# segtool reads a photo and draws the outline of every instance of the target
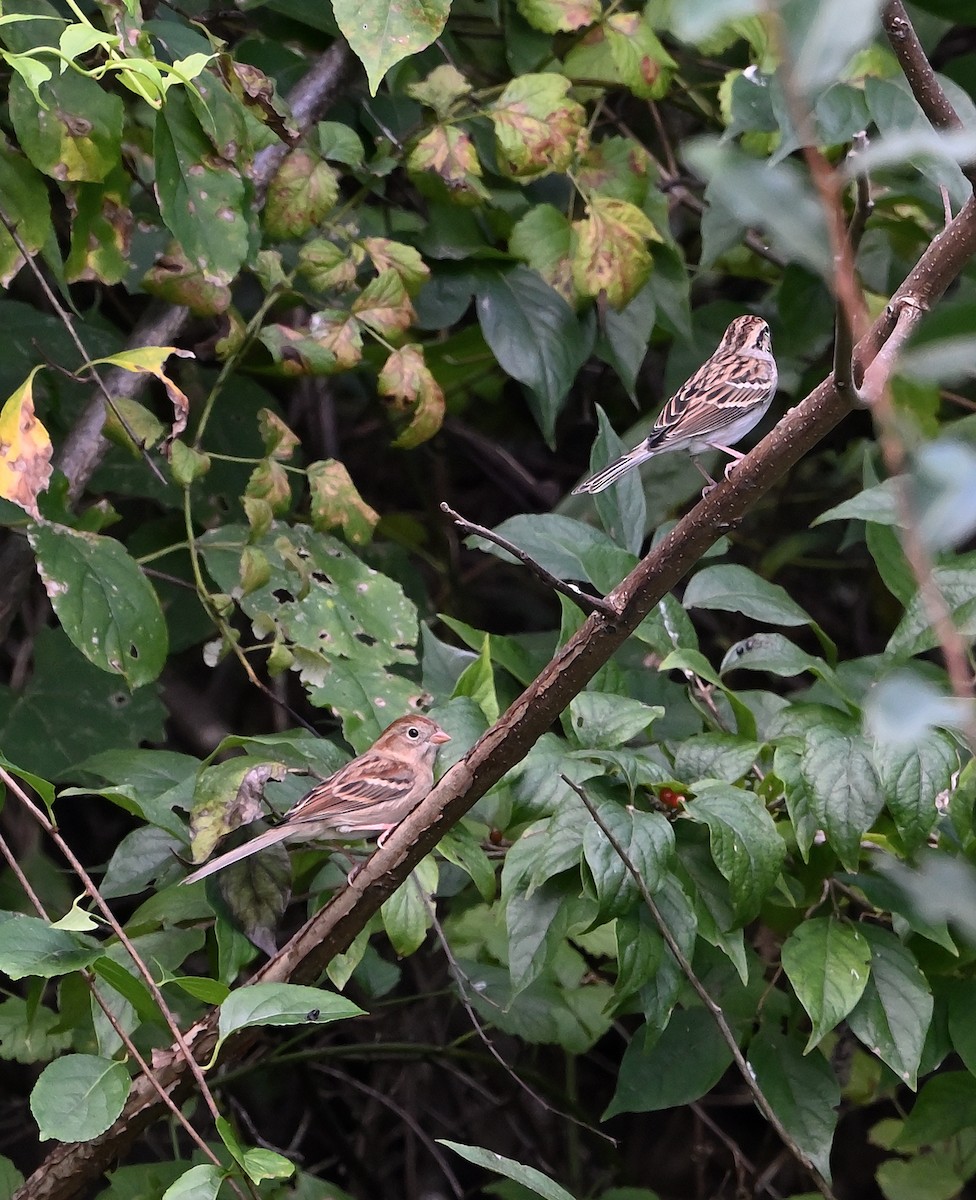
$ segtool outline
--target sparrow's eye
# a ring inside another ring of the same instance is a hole
[[[406,732],[408,737],[412,740],[417,740],[420,736],[420,730],[416,727],[410,727]]]

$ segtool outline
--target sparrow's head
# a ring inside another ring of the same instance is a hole
[[[375,744],[375,748],[413,759],[433,759],[439,746],[451,740],[450,736],[431,718],[421,715],[412,715],[398,718],[382,733]]]
[[[733,320],[728,327],[722,339],[723,346],[733,351],[754,351],[771,352],[771,336],[769,326],[765,320],[755,315],[744,315]]]

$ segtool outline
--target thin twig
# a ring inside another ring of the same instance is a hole
[[[82,359],[84,368],[97,385],[105,401],[127,436],[139,451],[147,465],[159,482],[166,486],[168,481],[150,455],[145,446],[130,427],[116,404],[115,400],[98,370],[91,362],[92,357],[85,347],[75,329],[73,321],[56,296],[20,235],[16,225],[0,207],[0,221],[15,244],[51,306],[64,326]]]
[[[615,621],[618,615],[613,605],[604,598],[592,596],[583,592],[579,588],[560,579],[549,572],[524,551],[506,538],[482,526],[468,521],[456,512],[446,503],[440,503],[440,509],[447,515],[467,534],[475,535],[496,545],[517,559],[552,589],[568,597],[585,613],[599,613],[611,621]]]
[[[91,994],[125,1047],[161,1100],[195,1143],[214,1165],[223,1168],[223,1164],[162,1085],[99,990],[93,972],[86,967],[81,974]],[[50,924],[50,917],[44,905],[34,891],[4,838],[0,835],[0,854],[6,861],[40,918]],[[243,1196],[235,1184],[231,1181],[238,1195]]]
[[[617,1140],[586,1122],[552,1105],[520,1077],[497,1049],[489,1037],[467,995],[468,986],[475,990],[471,980],[462,970],[447,940],[430,899],[416,883],[427,909],[431,924],[446,960],[451,974],[457,986],[457,993],[475,1032],[487,1050],[517,1086],[545,1111],[569,1122],[603,1139],[616,1148]]]
[[[382,1106],[389,1108],[414,1134],[425,1146],[441,1170],[447,1183],[457,1200],[463,1200],[464,1190],[437,1143],[424,1129],[422,1124],[403,1106],[395,1102],[388,1093],[374,1088],[347,1072],[318,1063],[313,1063],[311,1070],[329,1076],[339,1081],[343,1089],[353,1088],[368,1096]]]
[[[714,1001],[697,975],[663,916],[643,878],[625,849],[605,823],[584,789],[566,776],[561,774],[562,779],[579,797],[634,881],[661,935],[683,974],[712,1017],[730,1051],[742,1078],[761,1112],[796,1159],[809,1173],[825,1200],[835,1200],[829,1185],[806,1154],[781,1122],[756,1081],[754,1075],[720,1006]]]
[[[126,950],[157,1004],[164,1019],[191,1072],[215,1121],[220,1114],[200,1066],[193,1056],[184,1038],[183,1034],[154,977],[87,872],[46,814],[30,799],[17,780],[0,766],[0,779],[29,811],[59,849],[106,920],[113,933]]]

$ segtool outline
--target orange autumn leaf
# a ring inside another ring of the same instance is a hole
[[[17,504],[37,520],[40,516],[36,501],[38,494],[47,488],[51,474],[52,445],[47,431],[35,414],[33,402],[33,379],[40,367],[35,367],[26,380],[8,399],[0,412],[0,496]]]

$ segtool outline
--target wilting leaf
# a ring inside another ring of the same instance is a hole
[[[646,244],[649,239],[662,240],[650,219],[630,202],[609,198],[593,197],[589,203],[587,218],[574,224],[575,248],[573,263],[574,282],[582,295],[597,296],[603,291],[615,309],[623,308],[636,294],[646,281],[651,271],[652,261]]]
[[[572,83],[564,77],[553,73],[524,74],[511,82],[490,110],[498,144],[500,166],[514,177],[537,176],[566,169],[586,144],[586,114],[582,106],[566,97]]]
[[[263,215],[264,227],[271,239],[278,240],[300,237],[319,224],[334,206],[338,197],[338,176],[332,167],[306,150],[295,150],[288,155],[271,182]]]
[[[418,345],[409,345],[391,353],[379,377],[378,388],[380,394],[391,398],[392,407],[399,412],[412,415],[410,422],[393,443],[397,448],[412,448],[433,436],[440,428],[444,418],[445,402],[443,392],[426,365],[422,347]]]
[[[40,516],[37,505],[37,495],[46,489],[50,480],[52,445],[46,429],[35,415],[33,401],[33,380],[40,367],[35,367],[26,380],[8,399],[0,412],[0,496],[17,504],[37,520]]]
[[[335,460],[312,463],[307,471],[311,493],[311,512],[313,527],[321,531],[341,530],[349,544],[356,545],[368,544],[380,516],[359,494],[344,464]]]

